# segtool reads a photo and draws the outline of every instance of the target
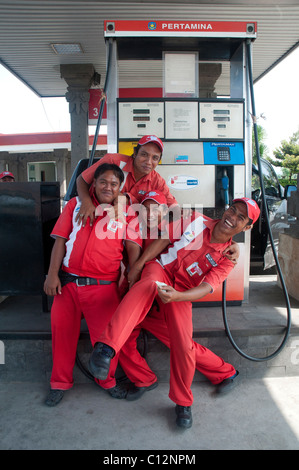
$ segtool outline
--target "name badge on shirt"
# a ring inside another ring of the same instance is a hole
[[[213,267],[216,267],[217,266],[217,262],[213,259],[211,255],[209,254],[210,253],[206,254],[206,257],[207,259]]]
[[[184,232],[184,234],[185,238],[189,241],[193,241],[195,237],[195,231],[192,230]]]
[[[119,227],[121,229],[123,227],[123,223],[118,221],[112,220],[110,220],[108,225],[107,228],[109,230],[115,233]]]
[[[198,275],[202,275],[203,272],[202,271],[198,265],[198,262],[195,262],[191,264],[186,270],[191,277],[197,273]]]

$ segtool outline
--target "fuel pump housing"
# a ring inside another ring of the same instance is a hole
[[[249,108],[249,92],[246,77],[246,59],[245,42],[256,38],[257,24],[252,22],[132,21],[106,21],[105,26],[106,43],[113,47],[113,63],[107,110],[108,152],[116,152],[131,155],[134,147],[143,135],[154,134],[163,140],[164,146],[163,156],[157,170],[165,180],[175,198],[181,206],[196,209],[213,218],[219,218],[233,199],[251,195],[251,124]],[[240,259],[227,280],[227,302],[239,304],[248,297],[250,246],[250,234],[247,232],[236,239],[240,247]],[[140,61],[140,87],[129,88],[123,87],[121,70],[125,69],[131,60]],[[151,86],[150,67],[160,67],[161,73],[159,86]],[[222,294],[221,288],[200,301],[206,303],[221,302]],[[145,71],[149,74],[147,81],[144,75]]]

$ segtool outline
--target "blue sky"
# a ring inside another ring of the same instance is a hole
[[[298,48],[255,85],[254,89],[257,117],[262,113],[265,119],[259,118],[258,123],[264,127],[267,133],[266,144],[271,152],[280,145],[281,140],[289,138],[293,133],[299,129],[299,48]],[[1,105],[0,122],[0,132],[5,134],[18,133],[65,131],[70,130],[70,121],[68,109],[68,104],[64,98],[48,98],[40,99],[27,87],[0,65],[0,101]]]

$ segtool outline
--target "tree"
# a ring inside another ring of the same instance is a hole
[[[285,140],[281,141],[280,147],[275,149],[273,152],[274,155],[277,160],[274,160],[268,157],[267,159],[275,166],[280,167],[286,168],[288,171],[289,180],[291,183],[292,176],[299,173],[299,130],[290,137],[289,141]]]

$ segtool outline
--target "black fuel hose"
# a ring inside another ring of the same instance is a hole
[[[251,40],[246,40],[246,53],[251,99],[255,144],[257,156],[258,168],[261,190],[262,202],[265,213],[266,222],[274,258],[284,295],[287,311],[287,324],[282,342],[281,343],[277,350],[268,356],[259,358],[248,355],[238,347],[232,336],[228,323],[226,305],[226,281],[224,281],[222,291],[222,311],[225,328],[226,333],[230,342],[234,348],[240,355],[249,360],[259,362],[271,360],[280,353],[285,346],[290,333],[291,325],[291,310],[289,298],[287,290],[281,269],[276,251],[270,224],[268,210],[266,202],[264,185],[262,169],[260,157],[258,137],[256,118],[255,103],[253,87],[252,69],[251,60]]]
[[[103,94],[100,105],[99,112],[96,129],[94,137],[93,144],[88,164],[89,168],[93,163],[97,142],[99,132],[102,120],[102,117],[105,103],[106,99],[110,76],[111,67],[112,59],[112,51],[113,43],[111,38],[109,41],[108,54],[107,65],[105,82],[103,90]]]

